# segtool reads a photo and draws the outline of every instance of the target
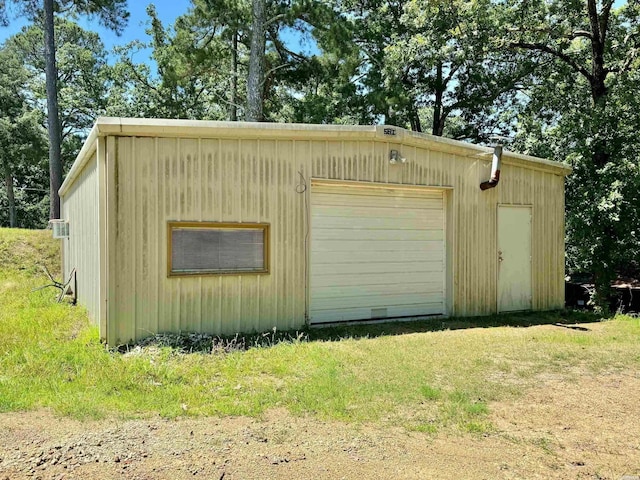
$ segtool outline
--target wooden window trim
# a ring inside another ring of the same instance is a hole
[[[192,277],[230,275],[262,275],[270,273],[270,224],[266,223],[250,223],[244,222],[240,223],[226,222],[201,222],[179,221],[169,221],[167,224],[167,277]],[[229,229],[262,229],[264,237],[264,269],[252,271],[239,271],[235,270],[221,271],[176,272],[172,272],[172,232],[174,228],[189,229],[216,229],[220,230]]]

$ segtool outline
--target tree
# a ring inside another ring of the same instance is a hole
[[[58,93],[60,134],[62,150],[62,165],[64,170],[75,157],[75,146],[86,134],[93,124],[95,117],[105,111],[107,95],[105,85],[108,72],[104,47],[97,33],[85,30],[76,23],[60,18],[55,20],[57,57],[56,82]],[[7,45],[22,61],[27,70],[29,78],[26,88],[35,107],[45,110],[46,102],[46,69],[43,44],[44,32],[38,25],[31,25],[23,28],[21,32],[8,39]]]
[[[190,15],[183,16],[179,21],[190,23],[198,30],[209,33],[209,35],[201,38],[210,38],[212,42],[215,37],[227,47],[225,50],[230,53],[230,70],[228,104],[228,120],[237,121],[239,116],[238,112],[241,107],[241,102],[239,93],[240,65],[242,38],[247,33],[247,20],[250,16],[250,4],[248,0],[193,0],[193,9]],[[177,22],[178,29],[182,26]],[[224,80],[223,85],[228,84]]]
[[[532,25],[514,21],[515,25],[511,29],[515,37],[510,44],[512,48],[529,50],[551,56],[570,68],[589,83],[593,112],[597,117],[606,109],[609,90],[607,80],[613,74],[626,74],[637,57],[640,44],[638,28],[638,11],[629,6],[626,11],[629,15],[619,14],[612,11],[614,0],[604,0],[600,6],[598,0],[587,0],[571,2],[529,2],[514,5],[514,19],[531,18],[531,9],[537,10],[533,17],[539,22]],[[601,169],[609,160],[605,138],[599,138],[593,146],[593,165]],[[609,35],[627,33],[627,38],[610,39]],[[614,43],[625,52],[621,55],[612,47]],[[594,125],[593,135],[598,136],[600,130],[598,125]],[[625,27],[625,20],[629,22]]]
[[[428,130],[435,135],[444,135],[447,119],[454,116],[463,121],[464,129],[451,130],[446,134],[462,138],[478,138],[479,125],[493,105],[508,95],[513,95],[519,82],[526,73],[528,65],[511,52],[495,50],[494,29],[499,20],[498,9],[487,0],[442,2],[423,0],[335,0],[336,4],[350,21],[353,41],[358,50],[359,63],[348,82],[355,86],[354,96],[359,100],[349,102],[359,111],[355,114],[359,123],[381,122],[406,127],[416,131]],[[341,47],[347,58],[353,58],[347,47]]]
[[[46,173],[46,153],[47,149],[45,132],[41,126],[40,112],[23,107],[17,118],[0,117],[0,170],[3,174],[5,185],[4,195],[0,194],[0,225],[4,224],[10,227],[33,228],[44,228],[46,224],[48,205],[46,193],[48,180]],[[3,207],[6,202],[6,211]]]
[[[18,59],[4,48],[0,52],[0,168],[2,168],[6,189],[7,206],[9,227],[13,228],[17,226],[13,170],[11,165],[13,154],[12,147],[12,137],[16,132],[14,127],[18,123],[17,119],[21,114],[25,103],[23,90],[27,75]]]
[[[263,121],[264,91],[264,60],[266,40],[266,0],[252,0],[252,25],[248,76],[247,87],[247,104],[246,121]]]
[[[147,32],[151,39],[149,43],[135,42],[119,50],[120,59],[112,71],[112,100],[108,108],[109,114],[130,114],[176,118],[246,119],[291,120],[296,116],[294,104],[299,105],[299,89],[307,90],[307,84],[325,63],[316,61],[315,56],[299,53],[284,40],[284,32],[295,32],[298,38],[328,44],[345,22],[330,8],[320,1],[302,1],[290,2],[270,0],[265,2],[264,21],[256,23],[257,29],[252,26],[252,5],[249,1],[213,0],[194,0],[193,6],[188,12],[177,19],[173,28],[162,25],[151,6],[148,11],[151,21]],[[152,71],[147,64],[134,63],[134,53],[143,48],[151,48],[158,72]],[[251,39],[264,40],[254,48],[254,55],[251,61]],[[262,72],[250,69],[257,61]]]
[[[17,186],[16,200],[21,202],[19,224],[23,226],[36,227],[47,226],[42,220],[49,217],[47,213],[42,217],[43,191],[48,191],[49,180],[43,183],[44,178],[40,169],[47,169],[40,156],[47,151],[42,149],[42,133],[46,119],[41,112],[45,111],[46,95],[43,30],[36,25],[30,25],[6,41],[4,51],[20,65],[21,76],[12,73],[11,78],[23,78],[14,98],[20,98],[23,105],[20,113],[9,124],[13,133],[9,133],[5,147],[10,151],[12,174]],[[96,115],[104,111],[106,93],[104,75],[106,60],[103,45],[96,33],[85,31],[76,24],[64,19],[56,19],[56,49],[58,53],[57,83],[59,94],[59,103],[61,135],[61,157],[63,170],[67,169],[76,155],[88,130],[92,125]],[[9,132],[8,127],[3,130]]]
[[[395,37],[403,37],[408,34],[407,27],[401,20],[408,0],[389,1],[385,0],[334,0],[333,4],[349,22],[352,40],[336,46],[332,51],[351,59],[353,71],[347,81],[355,87],[352,93],[354,97],[350,103],[352,110],[351,115],[361,124],[382,122],[400,126],[413,126],[417,130],[421,130],[415,100],[400,81],[388,81],[385,70],[387,63],[387,49]],[[353,64],[354,52],[352,46],[356,47],[355,56],[357,63]]]
[[[511,48],[528,52],[548,60],[544,70],[536,71],[537,84],[532,85],[532,106],[527,110],[542,112],[539,120],[546,125],[535,127],[536,122],[529,122],[547,141],[559,157],[567,160],[575,169],[567,184],[567,224],[568,266],[570,271],[584,270],[593,273],[595,284],[594,304],[600,309],[606,308],[610,285],[614,275],[634,262],[633,252],[640,251],[636,226],[639,221],[640,203],[637,192],[639,182],[637,140],[628,133],[640,122],[633,89],[638,87],[638,53],[640,45],[640,7],[635,1],[615,10],[613,0],[602,1],[590,0],[568,2],[539,0],[525,2],[511,1],[507,40]]]
[[[128,13],[125,9],[126,0],[43,0],[43,5],[35,0],[9,0],[21,8],[23,13],[34,23],[43,22],[45,54],[48,129],[49,139],[50,200],[50,218],[60,218],[60,201],[58,191],[62,183],[63,172],[61,154],[61,139],[58,103],[57,74],[54,21],[55,12],[65,12],[73,14],[84,14],[97,17],[107,27],[112,29],[118,33],[122,31],[128,17]],[[6,2],[2,1],[0,5],[0,20],[7,21]]]
[[[233,41],[233,34],[238,32],[235,26],[217,23],[217,14],[207,9],[205,2],[199,2],[192,11],[178,18],[173,28],[164,26],[158,18],[154,7],[150,5],[147,10],[150,20],[150,25],[146,32],[151,37],[149,42],[136,41],[118,49],[120,60],[110,69],[111,91],[107,113],[115,115],[175,118],[230,120],[237,111],[240,101],[237,95],[239,65],[233,66],[233,52],[229,51]],[[141,49],[150,48],[158,70],[154,73],[147,63],[134,63],[134,55]],[[227,21],[224,16],[219,21]]]
[[[354,49],[346,53],[341,47],[340,51],[323,51],[321,55],[317,55],[310,58],[303,64],[287,75],[286,80],[286,88],[281,88],[278,99],[280,104],[277,110],[279,114],[278,119],[300,123],[327,124],[327,123],[352,124],[359,122],[362,114],[362,97],[358,95],[358,86],[351,80],[355,77],[357,69],[360,63],[358,51]],[[271,107],[275,102],[270,102]],[[325,43],[320,40],[319,44]]]
[[[37,111],[30,108],[27,101],[27,87],[28,74],[16,52],[5,44],[0,50],[0,171],[5,184],[5,194],[2,200],[6,200],[6,210],[3,204],[0,211],[0,224],[5,223],[12,228],[19,225],[25,227],[39,225],[33,223],[28,214],[37,200],[32,202],[32,197],[36,197],[40,186],[37,181],[40,159],[44,157],[45,145],[42,129],[39,124],[40,119]],[[16,200],[21,201],[19,216]]]
[[[267,104],[270,115],[274,116],[279,108],[278,101],[269,106],[270,101],[275,100],[278,89],[287,89],[289,78],[300,79],[300,75],[313,71],[308,68],[309,57],[296,51],[283,40],[283,32],[296,32],[299,37],[321,41],[326,38],[329,33],[341,39],[345,20],[329,3],[316,0],[297,0],[292,1],[276,0],[252,0],[251,33],[247,88],[247,102],[246,121],[263,121],[267,116],[264,111]],[[290,95],[284,95],[288,100]]]
[[[376,114],[385,117],[385,123],[392,123],[419,131],[427,128],[433,135],[486,140],[491,134],[500,133],[509,125],[499,125],[500,116],[491,110],[497,105],[507,103],[515,94],[531,70],[531,63],[525,56],[501,47],[497,41],[496,32],[500,31],[501,8],[488,0],[437,2],[426,0],[408,0],[393,2],[378,0],[351,0],[350,16],[355,20],[356,41],[363,51],[362,81],[364,93],[376,110]],[[447,119],[456,117],[456,127],[446,131]]]

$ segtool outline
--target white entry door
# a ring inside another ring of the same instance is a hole
[[[319,185],[312,188],[312,216],[310,291],[310,322],[315,324],[331,322],[415,316],[445,313],[445,222],[443,192],[434,190],[410,191],[392,188],[373,188]]]
[[[527,310],[532,309],[531,230],[531,206],[498,206],[498,311],[503,312]]]

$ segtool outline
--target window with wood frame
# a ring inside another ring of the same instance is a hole
[[[168,276],[232,274],[256,274],[269,272],[269,224],[259,223],[178,222],[168,222]]]

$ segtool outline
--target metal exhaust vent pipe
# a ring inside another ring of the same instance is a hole
[[[490,189],[496,187],[499,182],[500,178],[500,174],[502,151],[502,146],[497,144],[494,148],[492,166],[491,177],[489,181],[482,182],[480,185],[480,189],[484,191],[485,190]]]

